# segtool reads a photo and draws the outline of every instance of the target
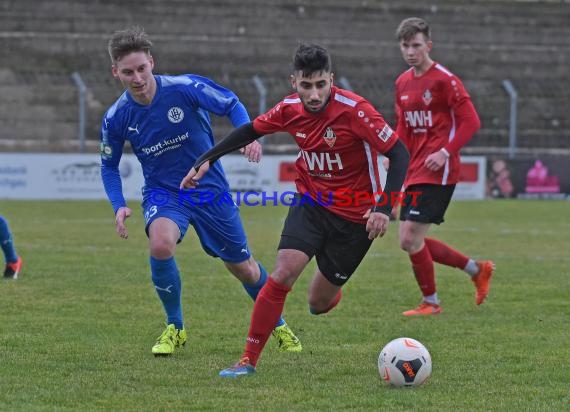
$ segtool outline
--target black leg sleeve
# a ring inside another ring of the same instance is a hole
[[[403,143],[398,140],[394,146],[389,151],[384,154],[390,161],[386,179],[386,183],[384,189],[384,194],[387,198],[385,204],[374,206],[373,211],[376,212],[380,212],[390,216],[392,209],[392,193],[401,191],[407,172],[409,161],[409,152]]]
[[[193,167],[197,171],[201,165],[207,161],[213,163],[221,157],[226,154],[246,146],[262,136],[254,130],[252,121],[235,129],[226,136],[212,148],[200,156],[196,161]]]

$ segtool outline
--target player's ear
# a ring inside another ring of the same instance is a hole
[[[430,39],[427,43],[428,54],[430,51],[431,53],[431,51],[433,47],[433,43]]]
[[[152,55],[149,54],[149,62],[151,70],[151,72],[154,68],[154,60],[152,56]]]
[[[334,82],[334,73],[331,72],[330,75],[330,81],[331,87],[333,86]]]
[[[290,75],[290,81],[292,89],[296,91],[297,86],[296,83],[296,79],[294,75]]]
[[[111,68],[113,77],[117,79],[119,75],[118,68],[114,63]]]

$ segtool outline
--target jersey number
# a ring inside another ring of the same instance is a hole
[[[152,216],[153,217],[158,211],[158,207],[155,205],[154,205],[149,208],[146,211],[144,215],[145,222],[149,223],[148,222]]]

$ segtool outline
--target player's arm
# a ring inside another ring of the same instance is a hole
[[[389,216],[391,215],[393,205],[391,201],[392,197],[391,193],[398,193],[401,191],[406,175],[410,158],[408,150],[400,140],[397,140],[390,150],[383,154],[389,159],[389,167],[387,173],[384,191],[389,200],[382,205],[375,205],[372,210],[374,212],[379,212]]]
[[[398,91],[396,89],[395,98],[395,102],[394,106],[395,114],[396,133],[400,139],[400,142],[403,142],[405,137],[407,133],[404,115],[403,116],[403,111],[399,103],[400,100]],[[390,168],[390,161],[386,156],[383,160],[383,165],[386,171]]]
[[[380,113],[368,101],[363,101],[355,108],[351,126],[357,135],[364,139],[373,147],[389,159],[390,165],[388,170],[384,192],[387,201],[376,204],[364,214],[369,239],[373,239],[379,236],[382,237],[388,230],[393,205],[391,200],[393,192],[400,192],[407,170],[409,159],[409,154],[406,148],[397,135],[385,121]]]
[[[100,146],[101,158],[101,176],[104,188],[108,198],[113,208],[115,214],[116,232],[123,238],[128,238],[128,232],[124,222],[132,213],[131,209],[127,207],[126,201],[123,195],[122,186],[122,182],[119,170],[119,164],[122,154],[124,140],[118,139],[113,139],[109,130],[109,122],[104,118],[101,133],[101,142]]]
[[[433,171],[436,171],[443,167],[450,156],[457,155],[462,147],[466,145],[480,127],[480,121],[476,111],[470,99],[466,97],[454,107],[454,115],[457,126],[454,139],[448,142],[446,146],[428,156],[424,163],[427,168]]]
[[[227,116],[234,127],[236,128],[250,122],[249,115],[245,107],[234,92],[220,85],[208,78],[194,75],[187,76],[193,81],[191,87],[188,88],[188,97],[194,104],[207,110],[219,116]],[[262,147],[258,142],[254,141],[244,147],[240,150],[250,162],[260,162],[262,154]]]
[[[405,117],[403,113],[403,111],[401,107],[397,102],[395,105],[396,127],[396,133],[402,140],[406,135],[407,137],[407,133],[405,121]]]
[[[117,166],[113,166],[102,163],[101,170],[101,175],[104,187],[108,198],[113,208],[115,215],[116,230],[120,237],[124,238],[128,238],[128,231],[125,225],[125,220],[132,215],[131,209],[127,206],[122,191],[122,183],[119,171]]]
[[[118,167],[118,165],[113,165],[103,162],[101,163],[101,175],[103,184],[105,191],[115,213],[116,213],[119,208],[126,206],[126,201],[123,196],[122,189],[122,183]]]
[[[244,105],[238,100],[234,104],[230,109],[228,115],[228,117],[235,128],[236,128],[250,122],[250,118]]]
[[[209,165],[217,160],[224,155],[233,151],[244,147],[253,142],[262,136],[254,129],[252,121],[235,129],[226,136],[211,149],[206,152],[199,157],[187,175],[185,176],[180,185],[181,188],[192,188],[196,186],[198,180],[209,170]]]
[[[234,127],[238,127],[250,122],[250,118],[244,105],[239,101],[237,101],[233,108],[230,110],[229,117]],[[258,141],[254,141],[239,150],[250,162],[260,162],[262,155],[262,145]]]
[[[381,114],[367,101],[362,101],[354,112],[355,114],[352,121],[352,128],[360,135],[388,159],[389,165],[384,192],[390,201],[391,198],[391,194],[400,192],[404,182],[407,171],[409,160],[409,153],[406,147],[399,138],[385,121]],[[392,209],[392,204],[388,200],[383,206],[376,205],[372,208],[372,212],[378,212],[390,216]],[[373,123],[377,128],[370,128]]]
[[[394,195],[393,197],[392,193],[399,193],[404,182],[407,170],[409,159],[409,154],[404,144],[398,139],[389,150],[383,154],[389,159],[391,164],[388,170],[384,190],[385,202],[380,202],[384,204],[375,204],[371,209],[367,211],[363,217],[367,219],[366,224],[366,230],[368,233],[368,238],[372,240],[377,237],[381,237],[387,232],[390,222],[390,216],[392,212]]]
[[[464,98],[453,108],[457,126],[455,137],[444,148],[445,152],[450,155],[458,153],[460,149],[468,143],[481,126],[480,120],[475,108],[470,98]]]
[[[440,151],[430,155],[426,161],[426,167],[436,170],[444,164],[447,159],[451,156],[457,155],[462,147],[466,145],[481,126],[479,117],[468,93],[460,79],[454,76],[444,83],[444,91],[447,96],[447,103],[453,111],[456,127],[454,138],[445,145]],[[427,163],[431,160],[431,164]]]

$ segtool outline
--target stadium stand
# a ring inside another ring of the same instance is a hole
[[[435,46],[432,56],[458,74],[465,82],[481,115],[483,127],[467,148],[472,151],[505,149],[508,143],[509,100],[500,83],[509,78],[519,93],[518,143],[520,148],[530,150],[570,148],[570,122],[565,112],[570,96],[566,72],[569,62],[570,4],[558,1],[476,1],[455,0],[420,2],[405,0],[396,2],[365,0],[352,1],[326,0],[320,2],[277,0],[214,0],[206,2],[195,0],[139,0],[78,2],[71,0],[40,1],[0,0],[0,31],[2,58],[0,62],[0,87],[3,97],[0,103],[0,151],[79,151],[77,90],[70,77],[73,72],[80,73],[88,87],[87,147],[90,152],[97,148],[99,123],[104,110],[122,91],[111,76],[105,41],[114,30],[135,24],[145,27],[155,44],[156,72],[171,74],[189,72],[206,75],[235,90],[254,116],[259,112],[259,98],[251,77],[258,74],[268,89],[267,106],[271,106],[290,90],[287,80],[290,57],[299,41],[314,41],[326,45],[333,55],[337,79],[346,78],[353,89],[373,102],[389,121],[393,120],[393,81],[404,68],[393,34],[400,19],[411,16],[423,17],[432,23]],[[269,150],[278,151],[289,147],[286,138],[267,139]],[[228,123],[216,121],[216,134],[221,137],[229,128]]]

